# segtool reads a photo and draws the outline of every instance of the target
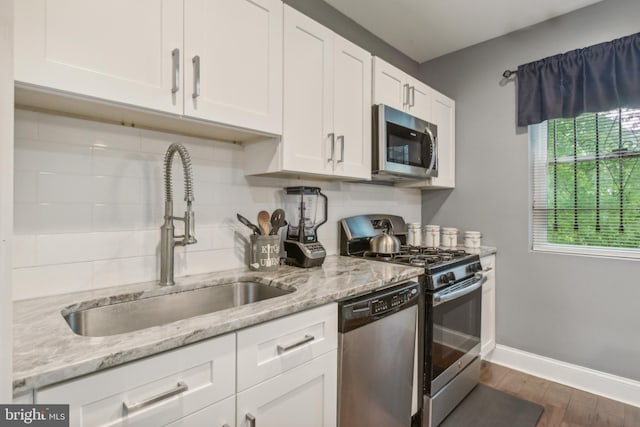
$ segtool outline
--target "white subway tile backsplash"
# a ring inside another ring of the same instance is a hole
[[[143,193],[143,187],[148,187],[142,184],[146,184],[145,180],[139,178],[104,176],[91,176],[92,196],[92,201],[98,203],[118,203],[129,204],[140,203],[144,200]],[[159,185],[156,191],[160,191]]]
[[[40,221],[39,208],[37,203],[22,203],[15,201],[14,204],[14,223],[13,225],[14,233],[21,234],[36,234],[42,232],[42,229]],[[16,182],[14,186],[18,186],[22,185]],[[16,174],[16,180],[18,177]]]
[[[16,171],[28,171],[62,173],[85,175],[91,175],[92,147],[77,146],[29,139],[16,138],[14,150],[14,167]]]
[[[41,140],[59,142],[67,144],[72,144],[132,151],[140,151],[140,137],[139,130],[126,127],[79,119],[45,114],[41,114],[39,120],[39,136]]]
[[[94,233],[67,233],[63,234],[46,234],[38,235],[36,241],[36,249],[38,265],[46,265],[72,263],[91,261],[95,258],[93,247],[96,245],[96,239]]]
[[[82,175],[75,175],[47,172],[38,172],[37,184],[38,202],[43,203],[91,203],[93,200],[93,189],[91,177]]]
[[[86,263],[65,264],[20,268],[14,268],[13,273],[13,296],[15,300],[19,300],[91,289],[92,288],[93,270],[91,261]]]
[[[37,265],[36,256],[36,235],[14,235],[12,241],[12,262],[14,268],[33,266]]]
[[[88,232],[92,231],[92,204],[66,203],[40,203],[35,205],[38,221],[38,232],[43,233],[65,233]]]
[[[151,227],[156,222],[161,222],[160,217],[153,220],[146,215],[151,206],[143,204],[94,204],[93,209],[92,223],[94,231],[116,231],[142,229]]]
[[[336,222],[346,216],[376,212],[386,212],[403,216],[409,221],[419,221],[421,209],[419,190],[361,184],[263,177],[245,176],[242,168],[243,147],[239,145],[25,111],[16,110],[14,234],[14,296],[21,299],[135,282],[158,280],[160,230],[164,213],[163,159],[167,148],[173,142],[183,143],[190,152],[193,167],[197,245],[175,248],[175,277],[246,266],[251,231],[236,220],[237,211],[255,223],[258,210],[283,207],[285,186],[319,186],[329,199],[329,220],[319,231],[319,237],[330,255],[338,253],[338,233]],[[174,208],[174,215],[182,216],[185,210],[183,176],[180,161],[176,158],[172,165]],[[176,221],[176,234],[182,233],[182,224]]]
[[[127,258],[97,261],[93,261],[93,281],[92,286],[94,289],[124,284],[142,282],[152,275],[153,266],[148,258],[144,257],[135,257],[133,258]]]
[[[94,175],[99,176],[132,177],[154,179],[162,177],[162,156],[156,154],[124,151],[93,147],[93,154],[92,171]]]
[[[14,180],[14,201],[18,203],[37,203],[38,194],[37,190],[38,174],[36,171],[15,171]]]

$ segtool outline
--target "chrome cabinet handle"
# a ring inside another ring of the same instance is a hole
[[[409,84],[405,84],[403,87],[403,106],[408,105],[409,103],[409,94],[410,88]]]
[[[228,423],[227,425],[226,423],[221,427],[230,427]]]
[[[316,338],[312,335],[305,335],[304,338],[300,339],[300,340],[288,345],[283,346],[278,344],[277,348],[278,354],[281,354],[310,342],[314,340]]]
[[[177,47],[171,51],[172,57],[172,88],[171,93],[175,93],[179,91],[180,69],[180,51]]]
[[[344,135],[339,135],[337,138],[339,142],[340,140],[341,146],[341,155],[340,160],[337,161],[337,163],[341,163],[344,162],[344,158],[345,140]]]
[[[408,106],[413,107],[415,106],[415,86],[411,86],[410,91],[411,98],[410,105]]]
[[[188,390],[188,385],[181,381],[177,383],[176,387],[170,390],[161,393],[151,397],[143,401],[135,403],[131,403],[123,402],[123,414],[126,415],[142,409],[160,401],[167,399]]]
[[[192,60],[193,66],[193,89],[192,98],[195,99],[200,95],[200,59],[199,55],[195,55]]]
[[[334,160],[335,144],[335,134],[333,133],[329,133],[328,136],[330,137],[331,141],[331,155],[328,159],[328,163],[333,161]]]
[[[247,421],[248,427],[256,427],[256,419],[251,413],[247,413],[245,416]]]

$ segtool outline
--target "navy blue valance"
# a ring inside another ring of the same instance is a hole
[[[600,112],[620,108],[640,108],[640,32],[626,37],[557,55],[519,66],[517,70],[518,98],[518,126],[525,126],[556,118],[572,118],[586,112]]]

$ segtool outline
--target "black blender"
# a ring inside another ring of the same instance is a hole
[[[286,194],[286,216],[289,220],[286,239],[284,243],[284,249],[287,255],[286,262],[292,265],[307,268],[322,265],[326,255],[325,249],[317,239],[317,228],[327,222],[327,210],[328,200],[319,187],[309,187],[299,186],[285,188]]]

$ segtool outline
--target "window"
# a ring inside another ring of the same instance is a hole
[[[607,112],[583,114],[574,119],[554,119],[529,127],[532,158],[532,225],[531,232],[533,249],[574,253],[630,257],[640,257],[640,109],[619,109]]]

